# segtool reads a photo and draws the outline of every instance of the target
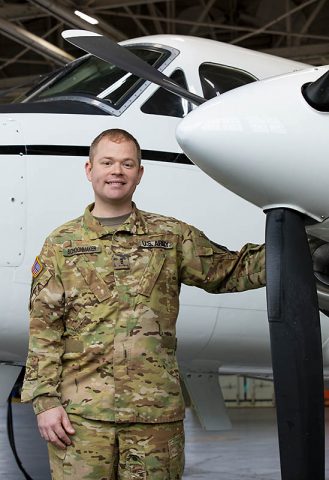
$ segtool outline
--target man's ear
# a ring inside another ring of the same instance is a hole
[[[89,159],[85,164],[85,172],[88,180],[91,181],[91,177],[92,165]]]
[[[141,164],[139,168],[139,173],[138,178],[137,185],[139,184],[142,178],[144,172],[144,168]]]

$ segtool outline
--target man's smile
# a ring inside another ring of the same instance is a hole
[[[109,185],[125,185],[126,183],[126,182],[118,180],[112,180],[104,182]]]

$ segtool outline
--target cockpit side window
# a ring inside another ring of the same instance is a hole
[[[86,56],[85,60],[79,62],[65,73],[31,95],[27,100],[29,102],[53,100],[60,97],[64,98],[82,96],[94,98],[98,101],[102,102],[108,106],[111,110],[120,110],[124,104],[126,109],[148,84],[144,80],[121,69],[112,64],[99,59],[93,56]],[[149,64],[160,70],[166,66],[179,52],[173,48],[172,50],[150,45],[143,46],[132,46],[126,47]]]
[[[205,99],[211,99],[223,93],[246,84],[253,82],[258,79],[246,71],[227,66],[213,63],[202,63],[199,68],[199,73],[203,92]]]
[[[141,111],[148,114],[168,116],[183,118],[186,115],[192,110],[192,106],[190,102],[160,87],[141,107]],[[170,78],[184,88],[188,89],[186,80],[183,70],[177,69],[172,74]]]

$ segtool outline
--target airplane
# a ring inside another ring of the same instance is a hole
[[[293,73],[261,81],[256,90],[250,85],[238,89],[234,97],[229,92],[221,98],[207,103],[182,121],[177,128],[177,139],[186,154],[210,176],[245,199],[262,208],[266,215],[266,245],[267,299],[276,403],[282,479],[287,480],[324,479],[325,458],[324,453],[323,356],[326,360],[326,345],[322,343],[318,307],[322,308],[328,317],[329,283],[328,269],[329,259],[329,197],[326,179],[329,172],[326,150],[329,106],[329,65]],[[235,123],[233,131],[227,129],[227,121]],[[229,145],[233,135],[238,147]],[[200,140],[207,145],[207,150],[200,149]],[[314,272],[317,279],[318,291],[315,284]],[[275,106],[272,97],[279,99]]]
[[[30,269],[46,235],[56,226],[80,214],[85,205],[92,200],[92,192],[84,178],[83,167],[91,140],[102,130],[113,127],[125,128],[138,138],[141,144],[146,172],[135,198],[140,208],[174,216],[201,228],[213,240],[236,249],[247,241],[263,242],[265,217],[262,209],[216,183],[188,160],[175,138],[175,129],[181,121],[205,107],[208,103],[192,111],[194,97],[183,98],[157,87],[148,80],[142,80],[122,69],[88,55],[75,61],[37,86],[21,103],[0,106],[0,156],[4,173],[0,182],[0,203],[6,214],[1,217],[1,231],[7,234],[0,240],[0,302],[2,314],[0,322],[0,365],[1,401],[5,400],[25,361],[28,332],[27,308],[31,278]],[[229,427],[216,375],[219,371],[272,376],[270,345],[266,309],[265,289],[235,294],[213,296],[185,286],[182,290],[180,315],[177,326],[179,358],[184,380],[203,424],[209,428]],[[307,65],[204,39],[179,36],[157,35],[125,41],[123,45],[196,96],[209,98],[233,95],[244,85],[258,86],[264,79],[306,69]],[[321,313],[322,343],[325,348],[329,337],[329,329],[325,315]],[[328,376],[329,354],[324,347],[324,373]],[[235,124],[228,122],[225,128],[234,132]],[[239,147],[232,137],[232,149]],[[255,162],[259,157],[254,150]]]
[[[216,181],[261,207],[267,215],[266,234],[267,307],[270,329],[273,372],[276,397],[281,470],[283,480],[324,479],[324,437],[323,366],[319,308],[328,305],[328,199],[321,192],[326,189],[325,181],[317,181],[318,189],[309,189],[318,177],[313,165],[314,159],[310,152],[316,152],[316,165],[323,173],[327,173],[325,137],[329,106],[329,67],[322,67],[261,81],[259,86],[249,85],[208,102],[186,91],[141,60],[101,35],[79,31],[70,31],[63,34],[70,42],[106,61],[110,61],[198,105],[207,103],[186,117],[177,127],[176,136],[184,152]],[[285,183],[284,176],[287,167],[298,172],[293,180]],[[318,303],[314,272],[321,287]],[[301,133],[305,138],[296,144],[292,142]],[[299,154],[296,160],[291,149],[292,143]],[[231,140],[241,140],[232,149]],[[255,155],[255,140],[261,147]],[[314,128],[311,137],[304,135]],[[277,102],[273,102],[273,93],[277,95]],[[307,240],[306,229],[311,235]],[[314,249],[314,234],[317,238]],[[275,157],[271,152],[275,146]],[[236,113],[242,105],[242,112]]]

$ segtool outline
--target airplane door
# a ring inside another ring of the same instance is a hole
[[[1,168],[0,183],[0,261],[0,268],[5,266],[12,267],[18,266],[23,262],[24,250],[26,214],[26,158],[22,132],[17,121],[4,117],[0,117],[1,132],[3,136],[0,140],[0,164]]]

